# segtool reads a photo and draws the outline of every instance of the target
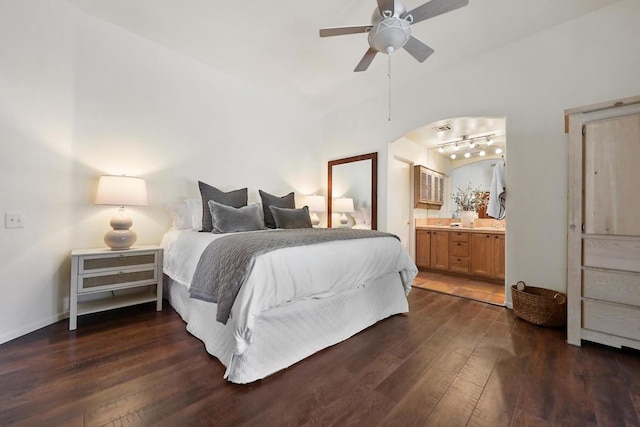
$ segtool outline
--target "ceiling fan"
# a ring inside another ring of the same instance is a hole
[[[434,51],[433,49],[411,35],[411,25],[442,14],[468,5],[469,0],[432,0],[407,12],[405,6],[397,0],[377,0],[378,7],[373,12],[370,25],[330,28],[320,29],[320,37],[327,37],[361,33],[368,33],[369,48],[354,70],[356,72],[365,71],[370,65],[377,53],[385,53],[389,55],[402,47],[419,62],[425,61]]]

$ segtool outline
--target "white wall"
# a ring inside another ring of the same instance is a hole
[[[148,183],[149,206],[130,209],[139,244],[157,244],[170,223],[161,206],[164,201],[198,196],[197,179],[226,190],[248,186],[251,201],[259,200],[258,188],[279,195],[295,190],[298,196],[322,192],[321,176],[325,167],[320,155],[322,123],[319,113],[281,95],[252,86],[121,29],[80,12],[62,0],[1,1],[0,7],[0,215],[7,211],[24,213],[25,229],[0,229],[0,343],[63,318],[68,309],[69,251],[73,248],[104,246],[102,239],[114,210],[92,204],[98,177],[102,174],[125,174],[144,177]]]
[[[389,123],[386,119],[388,99],[384,96],[376,97],[325,117],[324,152],[338,156],[345,148],[341,142],[348,141],[350,149],[361,152],[380,151],[383,160],[388,154],[388,143],[418,127],[444,118],[466,116],[506,116],[509,141],[507,208],[509,213],[507,234],[506,283],[510,285],[521,279],[530,284],[564,291],[566,287],[566,214],[567,139],[564,133],[564,109],[640,94],[640,59],[636,44],[640,37],[640,3],[636,0],[622,0],[603,9],[486,53],[443,72],[429,73],[429,61],[417,66],[425,68],[419,83],[403,84],[394,89],[394,120]],[[385,206],[387,198],[386,177],[387,162],[381,160],[379,206]],[[384,229],[386,222],[385,210],[381,208],[380,229]],[[396,70],[397,79],[401,79],[401,72]]]

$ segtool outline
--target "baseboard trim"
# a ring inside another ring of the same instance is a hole
[[[53,324],[65,319],[69,318],[69,313],[65,312],[51,317],[47,319],[40,320],[17,330],[9,332],[1,336],[0,337],[0,345],[5,343],[33,332],[38,330],[42,328]]]

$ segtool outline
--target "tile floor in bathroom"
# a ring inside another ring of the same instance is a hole
[[[467,278],[448,275],[434,272],[420,271],[413,283],[413,287],[421,288],[451,295],[484,302],[496,305],[505,306],[505,291],[504,284],[500,284]]]

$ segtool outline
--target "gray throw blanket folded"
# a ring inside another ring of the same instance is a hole
[[[369,230],[337,229],[311,229],[257,231],[238,234],[232,234],[212,241],[206,248],[201,256],[195,271],[190,290],[190,297],[196,299],[217,303],[217,321],[226,324],[229,318],[233,304],[242,285],[248,277],[257,256],[269,252],[283,248],[316,244],[333,241],[380,237],[398,237],[392,234]]]

